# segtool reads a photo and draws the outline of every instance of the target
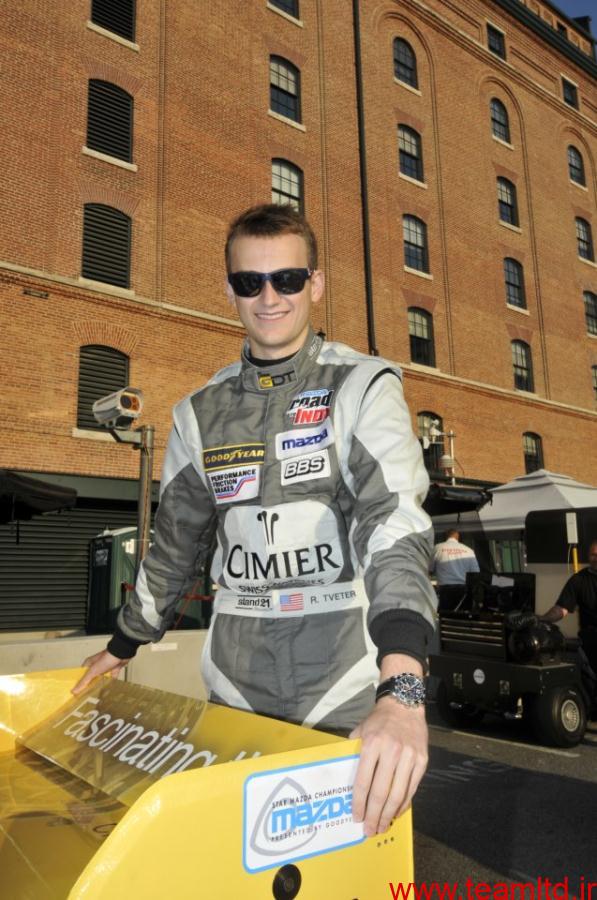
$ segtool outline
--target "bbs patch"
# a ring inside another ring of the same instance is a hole
[[[331,469],[329,459],[329,451],[326,449],[318,452],[295,457],[289,459],[282,462],[281,471],[281,484],[285,485],[327,477],[331,475]]]

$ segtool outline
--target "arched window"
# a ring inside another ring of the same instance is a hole
[[[544,467],[543,459],[542,440],[539,435],[531,432],[525,432],[523,435],[523,448],[525,471],[528,474]]]
[[[270,56],[270,110],[296,122],[301,122],[300,83],[300,71],[290,61],[278,56]]]
[[[507,110],[505,106],[499,99],[493,98],[490,104],[491,122],[492,132],[493,136],[507,143],[510,143],[510,138],[509,119]]]
[[[91,21],[99,26],[120,36],[130,41],[135,41],[135,0],[98,0],[92,0],[91,7]]]
[[[534,391],[534,386],[532,364],[531,348],[526,342],[519,340],[515,340],[511,342],[514,383],[516,389],[532,392]]]
[[[395,38],[393,44],[394,74],[397,80],[417,89],[418,85],[417,66],[415,53],[409,43],[403,39],[399,38]]]
[[[576,147],[569,145],[567,149],[567,153],[569,176],[571,180],[585,187],[586,183],[583,159],[581,154]]]
[[[104,428],[96,422],[91,410],[92,404],[102,397],[126,387],[128,383],[129,371],[129,358],[124,354],[110,347],[101,345],[87,345],[80,348],[78,387],[77,427],[96,430]]]
[[[576,223],[577,249],[579,257],[592,261],[594,261],[594,252],[591,225],[584,219],[577,216]]]
[[[423,309],[411,306],[408,310],[408,321],[411,361],[420,364],[433,367],[435,363],[435,359],[432,315]]]
[[[422,146],[420,134],[415,130],[405,125],[400,124],[398,127],[399,149],[399,168],[401,173],[418,181],[423,182],[423,169]]]
[[[597,335],[597,294],[587,291],[584,294],[585,314],[588,334]]]
[[[278,204],[289,204],[295,207],[298,211],[303,212],[304,208],[303,174],[301,169],[284,159],[272,159],[272,202]]]
[[[425,272],[429,272],[429,261],[427,241],[427,231],[426,224],[421,220],[411,215],[403,215],[403,231],[404,253],[405,265],[410,268]]]
[[[133,97],[115,84],[99,80],[90,80],[88,91],[88,114],[86,143],[88,148],[128,162],[132,162],[133,106]]]
[[[430,411],[422,411],[417,414],[417,421],[418,435],[423,448],[424,463],[427,471],[436,476],[442,474],[440,464],[441,457],[444,453],[443,434],[443,419],[437,414]]]
[[[523,267],[518,261],[512,258],[504,258],[504,272],[506,299],[508,304],[521,308],[526,308],[526,304]]]
[[[507,223],[515,226],[519,226],[519,220],[517,203],[516,188],[514,184],[506,178],[498,177],[497,181],[498,193],[498,202],[499,216],[500,220]]]
[[[102,204],[86,204],[84,208],[82,270],[83,277],[126,288],[130,287],[131,219],[119,210]]]

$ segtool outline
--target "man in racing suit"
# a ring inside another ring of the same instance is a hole
[[[407,806],[425,769],[427,738],[421,694],[416,693],[433,627],[434,594],[427,575],[431,543],[430,521],[420,507],[429,484],[403,395],[399,370],[382,359],[363,356],[345,345],[325,342],[309,325],[311,306],[323,294],[323,274],[317,269],[315,237],[305,220],[291,208],[269,205],[248,210],[231,225],[226,252],[230,295],[249,334],[240,361],[219,371],[204,387],[178,403],[164,463],[154,542],[138,574],[135,592],[121,612],[115,634],[106,650],[86,661],[90,668],[75,690],[80,691],[97,674],[118,672],[142,643],[159,640],[171,622],[176,602],[191,586],[216,534],[217,545],[209,574],[218,587],[201,667],[211,701],[324,729],[348,731],[364,740],[354,790],[355,819],[364,819],[366,834],[386,829],[392,817]]]

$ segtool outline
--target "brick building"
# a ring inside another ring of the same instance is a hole
[[[332,338],[398,361],[404,369],[406,394],[418,432],[455,431],[456,476],[473,481],[499,483],[538,465],[594,483],[597,410],[597,268],[592,234],[597,227],[597,64],[588,20],[570,20],[547,0],[220,0],[153,0],[76,0],[68,4],[26,0],[4,6],[1,83],[4,95],[0,253],[2,412],[0,466],[77,488],[77,510],[23,524],[19,546],[10,526],[0,526],[0,549],[11,597],[19,597],[21,613],[0,619],[0,628],[83,622],[87,539],[106,525],[133,524],[138,457],[95,427],[89,415],[90,399],[129,383],[145,391],[144,421],[156,425],[156,475],[159,471],[173,403],[238,354],[243,334],[223,291],[223,242],[228,221],[245,206],[273,198],[302,204],[319,236],[328,291],[314,323]],[[72,546],[73,531],[79,535],[77,564],[55,547]],[[434,471],[444,448],[436,442],[425,453]],[[35,598],[66,595],[63,606]]]

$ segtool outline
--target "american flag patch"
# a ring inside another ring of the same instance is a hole
[[[294,594],[280,595],[280,611],[298,611],[303,610],[304,606],[302,593],[292,593]]]

